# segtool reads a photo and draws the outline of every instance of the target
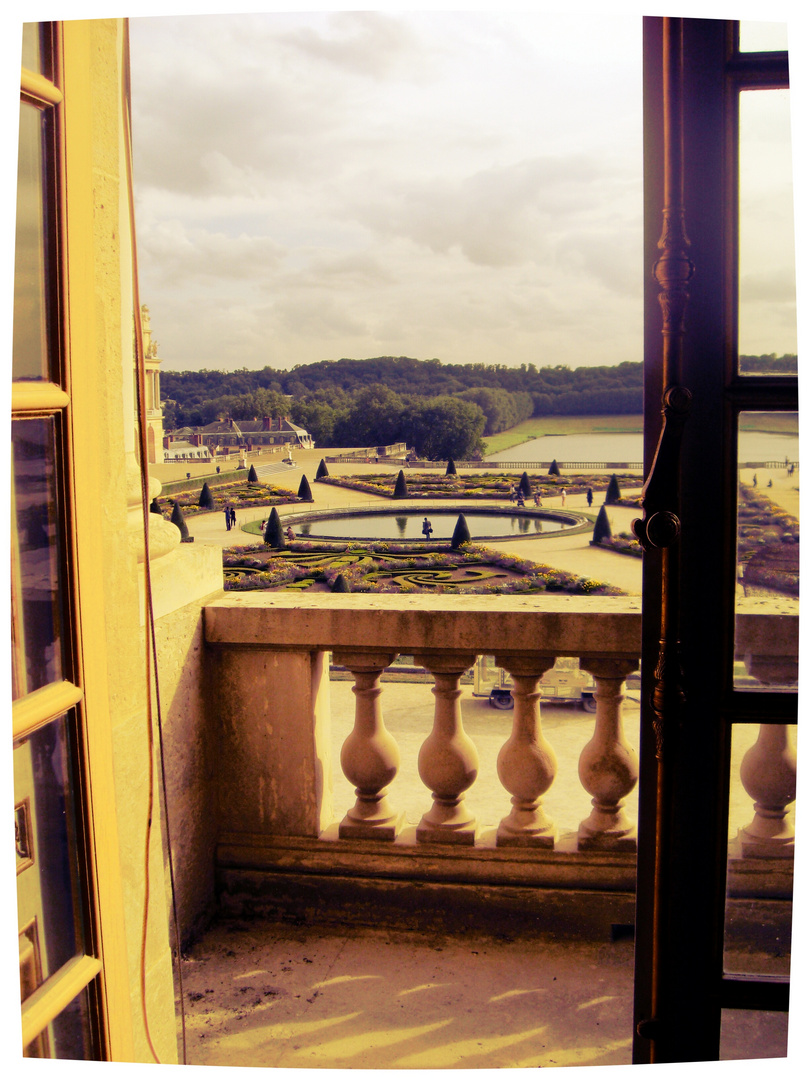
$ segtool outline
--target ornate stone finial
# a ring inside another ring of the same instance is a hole
[[[157,359],[158,343],[153,339],[151,331],[151,318],[149,309],[146,304],[141,304],[141,320],[144,354],[145,359]]]

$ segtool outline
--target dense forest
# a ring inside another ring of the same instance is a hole
[[[382,357],[364,360],[344,359],[297,366],[288,371],[266,367],[261,370],[161,372],[165,429],[203,425],[224,417],[240,419],[288,416],[311,432],[318,446],[372,446],[404,441],[426,457],[471,457],[480,452],[482,437],[503,431],[532,416],[641,414],[642,410],[642,363],[626,362],[616,366],[582,367],[521,365],[443,364],[438,358],[422,361],[406,357]],[[796,372],[797,357],[772,355],[740,358],[741,372],[773,373]]]

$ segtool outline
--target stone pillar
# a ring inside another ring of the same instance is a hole
[[[793,857],[795,833],[788,809],[796,797],[796,752],[788,724],[761,724],[756,742],[744,755],[740,768],[740,778],[745,791],[754,801],[754,818],[739,834],[742,857]],[[798,678],[798,665],[795,657],[774,657],[750,656],[745,658],[748,673],[767,685],[795,685]]]
[[[387,798],[387,789],[399,770],[400,756],[396,742],[385,727],[379,700],[382,691],[379,684],[382,671],[393,663],[397,653],[364,653],[336,650],[333,654],[334,662],[349,668],[354,678],[353,692],[356,699],[354,728],[342,745],[340,760],[344,775],[355,786],[356,802],[339,825],[339,837],[394,841],[405,816],[393,810]]]
[[[589,817],[581,822],[578,831],[578,849],[585,850],[636,851],[637,825],[629,819],[623,809],[625,797],[634,789],[638,779],[638,756],[624,736],[622,720],[623,685],[627,675],[638,667],[637,660],[582,658],[579,665],[594,677],[596,687],[594,695],[597,704],[594,734],[579,756],[579,775],[582,785],[592,796],[593,809]]]
[[[497,768],[501,782],[512,796],[512,812],[500,822],[496,840],[498,846],[553,847],[557,838],[557,827],[546,815],[541,805],[541,798],[552,785],[557,769],[556,754],[541,732],[538,682],[542,675],[555,664],[554,656],[527,656],[497,655],[495,663],[508,671],[513,680],[512,696],[514,701],[513,729],[510,737],[498,753]]]
[[[466,807],[464,793],[475,781],[478,771],[478,756],[475,746],[464,731],[459,703],[461,692],[459,681],[462,674],[476,662],[475,654],[448,652],[415,655],[415,662],[427,668],[434,678],[433,694],[436,699],[433,730],[421,747],[418,757],[418,768],[421,779],[433,795],[433,807],[422,818],[416,830],[417,842],[475,844],[476,822]]]

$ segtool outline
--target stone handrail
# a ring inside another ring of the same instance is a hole
[[[638,779],[638,760],[622,729],[623,683],[638,666],[641,635],[640,601],[634,598],[556,596],[528,597],[340,595],[264,593],[219,599],[205,607],[206,642],[215,649],[213,669],[222,734],[219,808],[223,831],[231,836],[319,838],[332,824],[328,683],[328,652],[354,675],[355,724],[341,751],[342,771],[355,788],[356,802],[344,812],[338,831],[339,839],[391,844],[402,833],[402,815],[389,803],[388,788],[399,768],[399,751],[382,718],[380,676],[399,653],[413,655],[434,677],[435,721],[420,750],[418,770],[425,792],[425,812],[415,831],[415,845],[453,844],[459,853],[481,842],[464,797],[478,773],[477,750],[463,728],[458,701],[460,677],[482,653],[490,654],[512,675],[515,706],[512,733],[498,754],[498,775],[511,798],[496,834],[496,847],[555,850],[558,829],[543,811],[542,798],[556,776],[556,754],[541,732],[538,681],[558,656],[575,656],[594,679],[596,707],[593,737],[581,751],[578,772],[594,808],[577,830],[577,850],[634,853],[636,830],[623,808]],[[744,856],[792,854],[792,831],[786,811],[795,797],[795,765],[786,730],[765,724],[743,763],[742,782],[754,802],[754,820],[739,833]],[[738,620],[737,647],[752,676],[784,685],[795,679],[795,663],[783,661],[795,646],[796,616],[752,613]]]

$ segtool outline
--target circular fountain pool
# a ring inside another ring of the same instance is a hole
[[[382,540],[397,542],[424,541],[422,530],[423,520],[426,516],[433,527],[431,541],[451,540],[459,514],[463,512],[472,540],[538,538],[589,524],[588,519],[575,513],[535,510],[506,511],[502,509],[458,506],[451,509],[430,507],[370,510],[323,511],[297,515],[283,520],[292,524],[298,539],[344,540],[349,539]]]

